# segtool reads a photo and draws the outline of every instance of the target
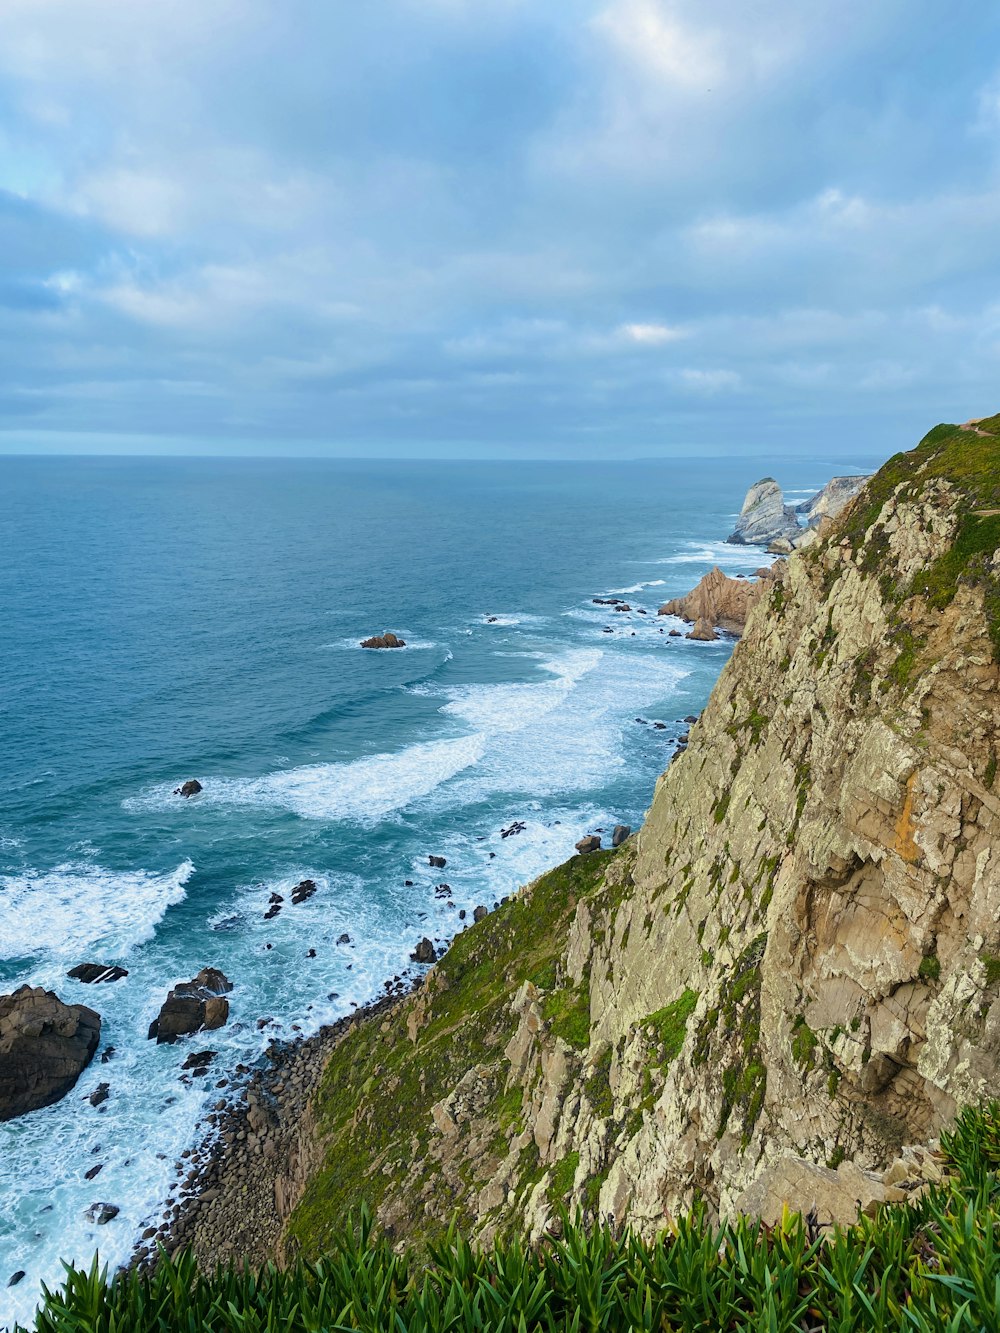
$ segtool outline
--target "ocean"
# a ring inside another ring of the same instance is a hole
[[[0,1322],[29,1321],[42,1282],[59,1283],[62,1261],[124,1263],[143,1228],[159,1220],[179,1160],[236,1064],[258,1061],[271,1040],[307,1034],[378,994],[424,934],[443,942],[463,926],[458,911],[492,904],[570,854],[581,835],[622,822],[637,828],[689,715],[700,710],[733,645],[670,637],[656,606],[691,587],[712,564],[748,575],[765,560],[762,551],[723,545],[746,489],[765,470],[760,459],[669,460],[643,463],[420,463],[302,460],[0,458],[0,994],[28,982],[101,1012],[102,1050],[61,1103],[0,1125]],[[167,990],[207,965],[221,968],[234,983],[228,1026],[171,1048],[146,1039]],[[846,456],[828,461],[782,460],[778,477],[794,499],[878,460]],[[120,963],[128,978],[90,987],[65,976],[80,962]],[[219,1052],[209,1077],[193,1080],[180,1069],[193,1044]],[[402,651],[361,650],[360,638],[389,629],[406,638]],[[121,1209],[104,1227],[84,1215],[97,1200]],[[319,890],[296,907],[287,891],[308,876]],[[601,596],[627,597],[631,614],[593,604]],[[205,788],[189,801],[172,794],[189,777]],[[280,914],[264,920],[272,893],[286,898]],[[87,1099],[105,1081],[109,1097],[95,1107]]]

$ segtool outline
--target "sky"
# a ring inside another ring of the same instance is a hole
[[[1000,5],[990,0],[275,0],[0,0],[0,452],[246,453],[416,457],[623,458],[681,454],[889,452],[912,445],[931,425],[1000,411]]]

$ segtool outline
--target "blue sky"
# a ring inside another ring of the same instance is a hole
[[[978,0],[366,0],[4,0],[0,52],[0,451],[311,453],[414,456],[621,457],[700,452],[888,452],[911,445],[931,423],[1000,411],[1000,5]]]

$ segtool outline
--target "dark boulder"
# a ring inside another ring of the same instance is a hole
[[[186,781],[174,790],[173,794],[188,798],[197,794],[203,790],[202,784],[198,780],[192,779]]]
[[[447,863],[446,858],[441,856],[431,855],[428,858],[428,862],[431,867],[440,868],[444,868]]]
[[[17,1285],[23,1280],[26,1275],[25,1270],[17,1270],[10,1278],[7,1285],[9,1287],[13,1287]]]
[[[108,1100],[110,1085],[106,1082],[102,1082],[98,1086],[86,1099],[90,1102],[91,1106],[96,1107]]]
[[[480,905],[475,907],[473,914],[473,919],[476,924],[483,920],[488,916],[488,909],[484,906]]]
[[[314,880],[308,879],[304,879],[292,889],[291,900],[293,905],[299,905],[313,896],[317,891],[317,886]]]
[[[367,649],[393,649],[406,647],[405,641],[390,631],[386,631],[381,635],[376,635],[362,641],[360,646]]]
[[[170,991],[157,1019],[150,1026],[148,1036],[156,1039],[158,1044],[175,1042],[177,1038],[203,1030],[217,1029],[226,1023],[229,1013],[229,1002],[224,996],[234,988],[223,973],[213,968],[205,968],[190,982],[180,983]]]
[[[601,847],[601,837],[594,835],[587,835],[575,844],[576,851],[582,854],[588,854],[598,851]]]
[[[14,994],[0,996],[0,1122],[54,1103],[70,1091],[96,1051],[100,1039],[101,1019],[95,1011],[83,1005],[66,1006],[53,992],[22,985]]]
[[[612,847],[616,848],[622,845],[631,834],[631,827],[623,824],[614,825],[612,836]]]
[[[120,1210],[118,1206],[103,1202],[98,1202],[91,1205],[86,1211],[85,1216],[87,1220],[98,1225],[105,1225],[116,1217]]]
[[[411,954],[411,960],[421,964],[434,963],[436,955],[434,946],[431,940],[424,936],[419,942],[414,950]]]
[[[86,984],[111,983],[128,976],[128,971],[116,965],[108,965],[92,963],[85,963],[72,968],[67,974],[68,978],[78,980]]]
[[[349,945],[351,942],[351,938],[348,933],[345,932],[340,935],[337,940],[337,945]]]

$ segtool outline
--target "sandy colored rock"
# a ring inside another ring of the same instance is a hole
[[[56,1102],[71,1090],[95,1053],[100,1040],[101,1018],[95,1011],[83,1005],[65,1005],[55,994],[40,987],[22,986],[11,994],[0,996],[0,1121],[6,1121]]]

